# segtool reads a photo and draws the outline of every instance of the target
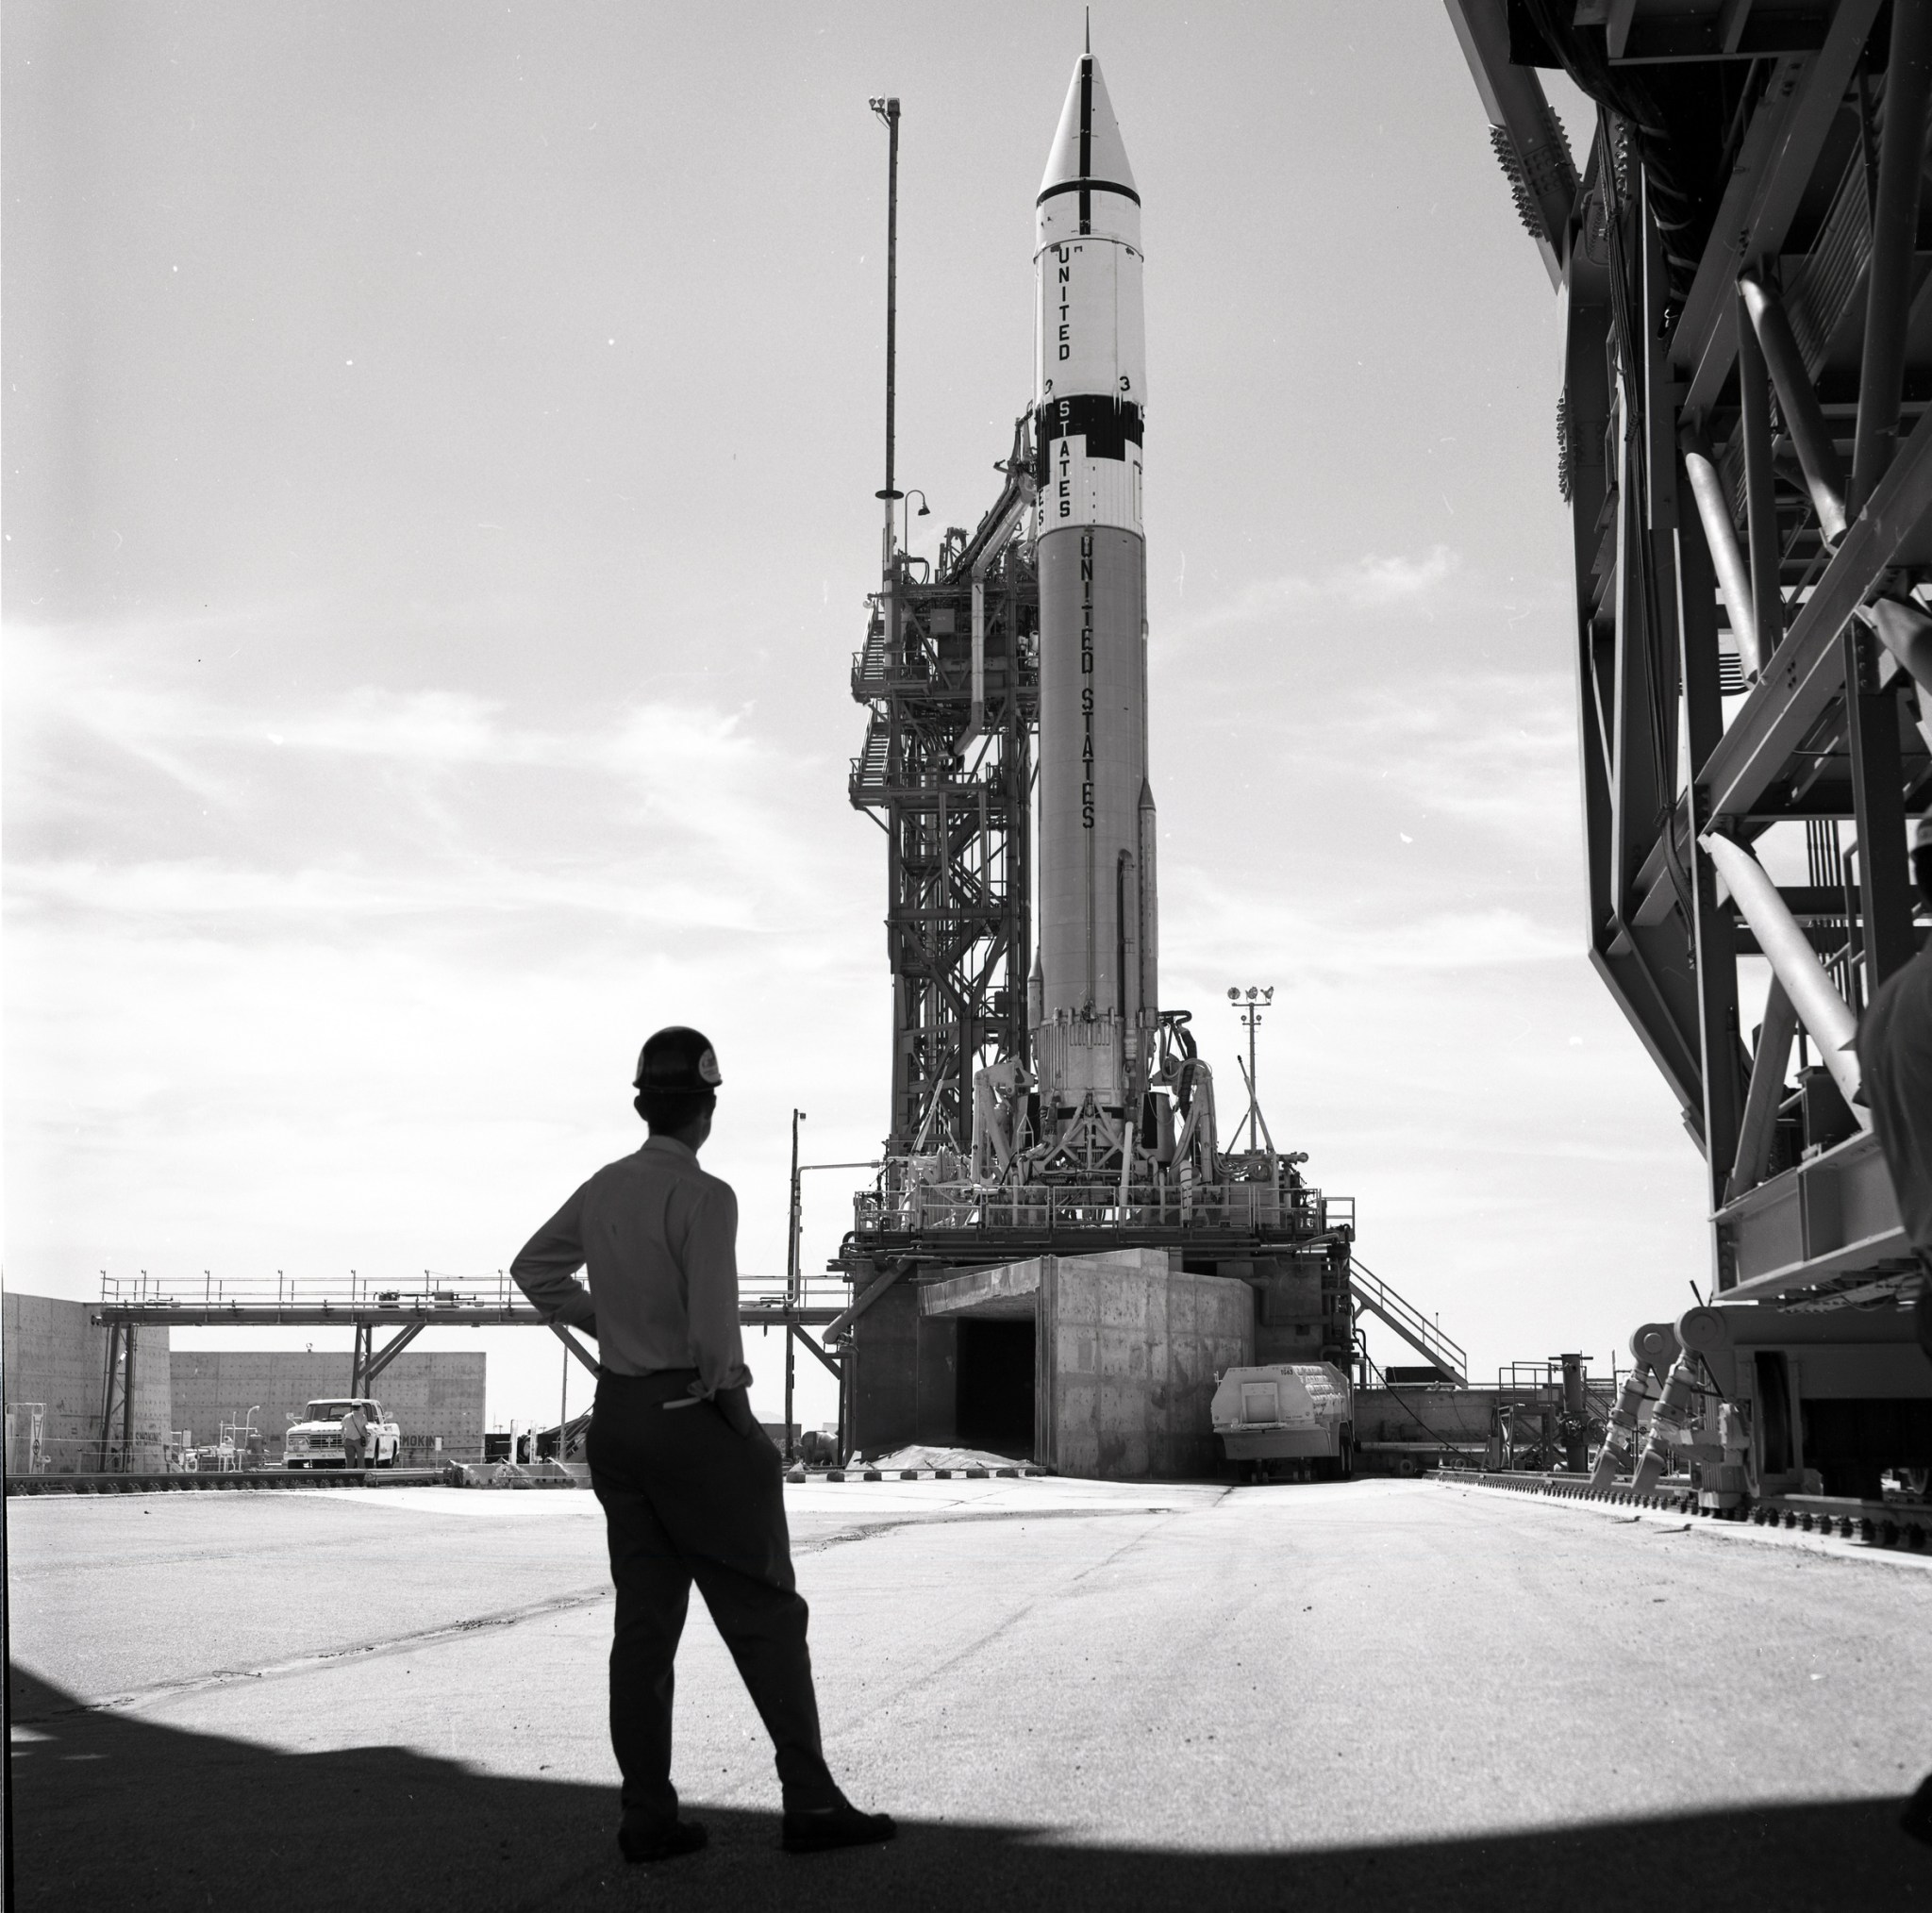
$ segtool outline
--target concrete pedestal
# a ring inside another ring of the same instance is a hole
[[[1213,1475],[1218,1464],[1208,1408],[1220,1372],[1254,1361],[1254,1295],[1244,1281],[1181,1272],[1164,1250],[1132,1249],[1078,1256],[1050,1256],[971,1272],[925,1285],[919,1293],[924,1320],[1028,1317],[1035,1322],[1035,1460],[1063,1474],[1096,1479],[1173,1479]]]

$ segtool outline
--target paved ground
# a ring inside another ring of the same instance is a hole
[[[1932,1905],[1932,1851],[1896,1830],[1903,1805],[1932,1766],[1932,1563],[1781,1537],[1409,1482],[1220,1490],[1026,1482],[816,1485],[790,1491],[831,1758],[854,1799],[898,1814],[905,1832],[892,1848],[798,1860],[774,1852],[776,1790],[758,1724],[708,1622],[695,1615],[680,1668],[678,1775],[690,1807],[712,1826],[711,1852],[657,1869],[618,1864],[601,1686],[609,1622],[596,1505],[589,1494],[425,1489],[20,1501],[8,1506],[20,1906],[351,1908],[787,1907],[1611,1907],[1657,1898],[1758,1907]]]

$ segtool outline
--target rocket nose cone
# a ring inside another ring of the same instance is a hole
[[[1085,53],[1078,59],[1042,178],[1041,191],[1084,178],[1109,181],[1133,191],[1136,187],[1118,124],[1095,57]]]

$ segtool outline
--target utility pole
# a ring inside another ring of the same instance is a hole
[[[802,1215],[802,1174],[812,1171],[875,1170],[882,1166],[877,1158],[860,1162],[836,1162],[802,1165],[797,1163],[796,1128],[794,1122],[792,1203],[792,1254],[788,1271],[788,1298],[796,1278],[798,1302],[803,1305],[802,1275],[795,1274],[798,1270],[799,1220]],[[838,1433],[838,1460],[842,1461],[845,1453],[847,1392],[851,1357],[849,1353],[839,1362]],[[788,1371],[793,1324],[787,1323]],[[793,1111],[796,1121],[806,1120],[806,1111]],[[791,1420],[788,1401],[788,1426]]]
[[[793,1403],[795,1372],[794,1316],[800,1298],[801,1180],[799,1161],[799,1126],[808,1114],[795,1106],[791,1113],[791,1138],[787,1262],[785,1346],[784,1455],[788,1466],[793,1459]],[[896,130],[894,126],[894,149],[896,153]]]
[[[893,504],[901,495],[895,488],[896,249],[896,223],[900,103],[896,97],[872,98],[869,106],[888,128],[889,145],[885,441],[885,488],[876,494],[883,502],[882,571],[889,588],[893,560]]]

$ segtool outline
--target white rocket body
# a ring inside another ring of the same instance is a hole
[[[1038,567],[1041,595],[1041,720],[1038,851],[1041,991],[1034,1059],[1044,1106],[1076,1110],[1091,1092],[1096,1106],[1127,1113],[1144,1086],[1144,1055],[1158,1002],[1154,805],[1148,777],[1145,571],[1141,496],[1145,371],[1139,196],[1097,63],[1090,53],[1079,59],[1037,202],[1036,460],[1039,478]]]

